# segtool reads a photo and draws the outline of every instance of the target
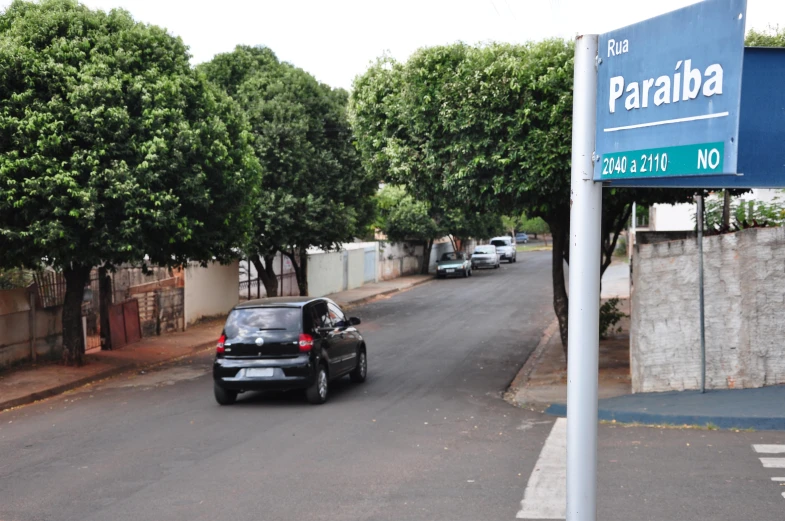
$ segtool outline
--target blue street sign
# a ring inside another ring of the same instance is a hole
[[[739,121],[737,170],[740,175],[704,175],[689,177],[658,177],[631,179],[616,179],[611,182],[611,186],[690,188],[718,189],[723,188],[785,188],[785,99],[785,48],[747,48],[744,52],[740,116]]]
[[[598,71],[595,180],[629,186],[676,185],[676,178],[707,176],[722,179],[724,174],[737,174],[739,124],[746,11],[746,0],[707,0],[667,14],[599,36]]]

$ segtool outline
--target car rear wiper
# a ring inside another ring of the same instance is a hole
[[[284,331],[287,329],[285,328],[258,328],[259,331],[272,331],[279,330]]]

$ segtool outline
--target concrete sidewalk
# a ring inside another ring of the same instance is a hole
[[[376,298],[396,293],[400,291],[404,291],[416,286],[433,280],[433,275],[412,275],[375,283],[370,283],[358,288],[328,295],[326,295],[340,305],[343,309],[348,310],[366,303]]]
[[[632,394],[630,382],[629,353],[629,318],[620,321],[622,332],[600,341],[599,377],[598,382],[599,406],[598,416],[600,420],[651,425],[698,426],[728,429],[785,430],[785,386],[773,386],[755,389],[713,390],[702,394],[696,391]],[[506,395],[507,400],[518,405],[530,407],[557,416],[566,416],[567,380],[566,365],[556,320],[544,333],[542,340],[511,385]],[[619,263],[610,266],[603,277],[602,298],[622,297],[620,310],[629,314],[629,277],[629,265]]]
[[[785,385],[752,389],[710,390],[703,394],[698,391],[689,391],[634,394],[599,400],[599,419],[624,423],[636,423],[654,425],[693,425],[726,429],[785,430]],[[559,416],[566,416],[566,404],[551,404],[546,413]]]
[[[193,326],[182,332],[155,337],[148,337],[135,344],[111,351],[89,351],[86,356],[86,364],[81,367],[69,367],[56,363],[28,366],[0,373],[0,411],[50,397],[87,384],[123,373],[170,362],[208,350],[213,349],[224,325],[224,319],[217,319]],[[432,280],[432,275],[414,275],[378,283],[368,284],[360,288],[327,295],[345,309],[351,309],[381,296],[393,294]]]

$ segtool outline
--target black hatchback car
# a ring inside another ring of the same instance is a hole
[[[235,306],[230,313],[217,345],[213,371],[215,399],[220,405],[229,405],[235,402],[238,394],[247,391],[305,389],[307,400],[315,404],[323,403],[328,399],[329,382],[347,375],[356,383],[365,381],[367,374],[367,356],[365,340],[355,326],[361,324],[358,317],[347,318],[336,303],[327,298],[283,297],[249,301]]]

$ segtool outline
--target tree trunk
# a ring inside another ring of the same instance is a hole
[[[109,315],[109,307],[113,302],[113,295],[112,280],[105,265],[101,266],[98,271],[99,283],[99,306],[100,328],[101,350],[112,350],[112,345],[110,332]]]
[[[625,206],[622,210],[617,212],[611,216],[611,222],[606,222],[605,229],[602,230],[602,237],[601,250],[602,252],[600,278],[612,262],[619,236],[626,226],[632,212],[632,205],[630,204]]]
[[[424,242],[423,264],[421,270],[421,274],[427,275],[429,272],[429,268],[431,251],[433,244],[433,239],[430,239],[425,241]]]
[[[722,232],[727,232],[730,228],[730,192],[726,189],[724,192],[724,197],[722,219],[722,223],[721,228]]]
[[[70,266],[63,271],[66,283],[66,288],[62,319],[63,325],[63,335],[64,357],[66,364],[81,366],[84,362],[85,349],[82,326],[82,314],[81,310],[85,286],[89,280],[91,270],[91,266]]]
[[[553,303],[556,316],[558,320],[560,333],[565,359],[567,359],[568,333],[568,296],[565,282],[564,265],[564,253],[568,237],[569,227],[557,218],[548,221],[552,235],[552,279],[554,300]]]
[[[249,257],[254,266],[258,275],[265,287],[267,297],[278,297],[278,279],[274,271],[274,262],[275,256],[254,254]]]
[[[285,254],[291,261],[294,269],[299,291],[301,296],[308,296],[307,265],[307,254],[306,250],[302,249],[297,253],[293,250],[291,252],[285,252]]]

